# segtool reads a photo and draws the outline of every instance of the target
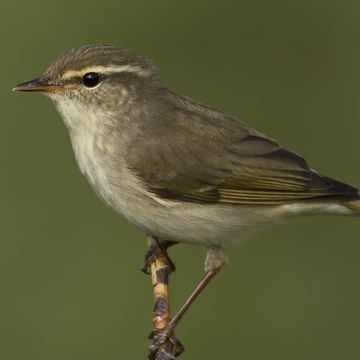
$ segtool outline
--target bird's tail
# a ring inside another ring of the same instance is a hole
[[[343,205],[347,208],[353,211],[354,213],[354,215],[360,215],[360,197],[352,200],[347,200],[343,202]]]

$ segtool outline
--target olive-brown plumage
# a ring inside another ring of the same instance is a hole
[[[127,158],[130,166],[149,188],[160,196],[176,200],[212,203],[251,204],[277,204],[287,202],[329,197],[333,200],[340,196],[352,196],[358,193],[357,189],[343,183],[330,179],[311,170],[303,158],[296,154],[283,148],[273,140],[251,129],[235,118],[182,97],[168,93],[166,107],[162,105],[163,115],[149,120],[157,125],[146,127],[141,141],[134,141],[129,147]]]

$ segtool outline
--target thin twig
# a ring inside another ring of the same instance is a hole
[[[160,251],[151,264],[151,277],[153,288],[154,299],[153,322],[153,331],[150,339],[156,339],[156,335],[166,328],[170,321],[169,292],[169,276],[172,270],[171,269],[172,264],[169,264],[169,258],[165,252]],[[149,357],[150,360],[169,360],[174,359],[183,351],[183,347],[172,333],[172,336],[167,338],[165,342],[156,349],[150,346]],[[154,246],[154,242],[158,243],[157,239],[149,235],[148,238],[149,246]]]

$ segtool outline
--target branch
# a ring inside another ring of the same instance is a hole
[[[166,252],[166,249],[161,248],[157,239],[151,236],[148,236],[149,248],[157,248],[156,255],[151,263],[151,277],[153,288],[154,299],[153,322],[153,330],[150,336],[153,342],[149,349],[149,360],[169,360],[173,359],[182,353],[184,349],[182,345],[173,334],[167,338],[165,342],[158,347],[156,347],[154,342],[158,335],[166,328],[170,321],[169,292],[169,276],[172,270],[172,264],[169,264],[169,258]]]

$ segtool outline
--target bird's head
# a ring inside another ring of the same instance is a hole
[[[102,113],[111,113],[129,101],[133,101],[147,90],[153,86],[158,86],[158,79],[152,62],[130,50],[111,45],[95,44],[73,49],[59,56],[47,69],[41,76],[33,80],[18,84],[13,90],[28,92],[41,92],[51,98],[56,104],[67,125],[73,126],[78,121],[92,115]]]

